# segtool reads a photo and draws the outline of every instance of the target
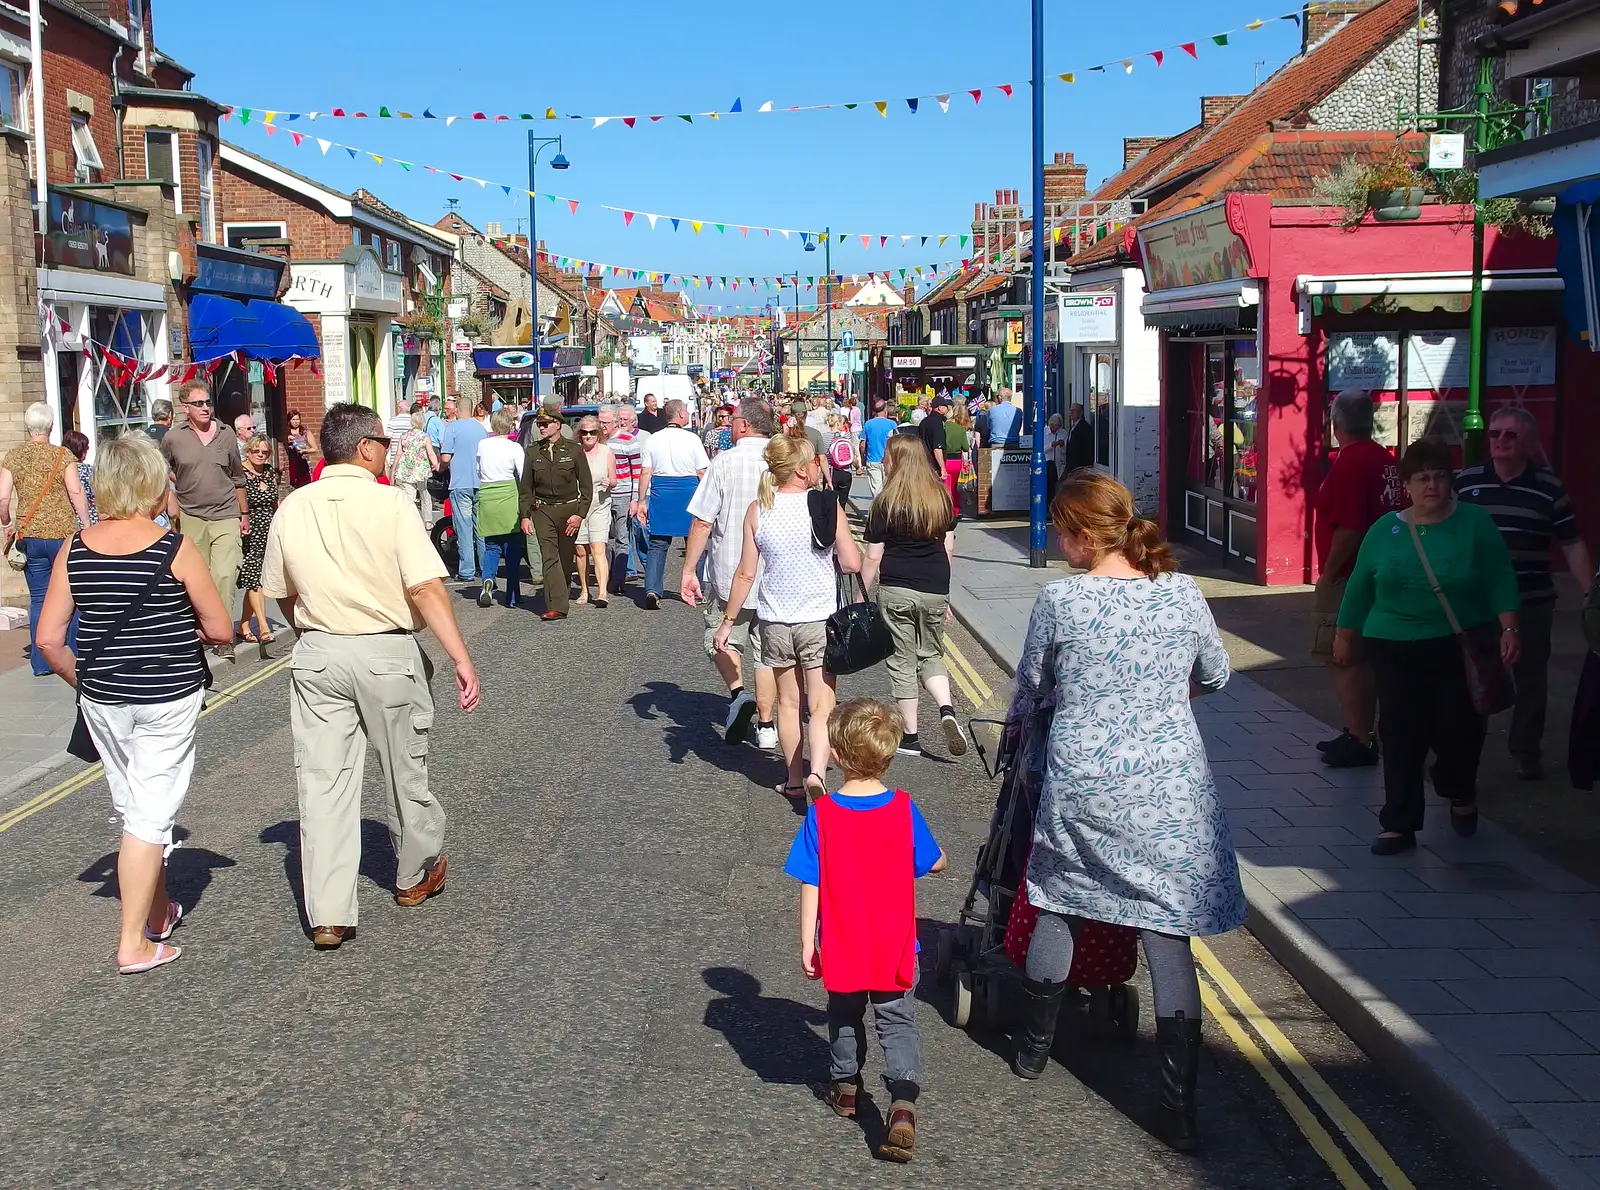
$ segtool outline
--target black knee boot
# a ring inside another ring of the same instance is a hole
[[[1043,982],[1024,978],[1022,982],[1022,1009],[1016,1035],[1016,1051],[1012,1063],[1015,1074],[1024,1079],[1038,1079],[1045,1072],[1052,1047],[1059,1013],[1067,986],[1065,982]]]
[[[1160,1065],[1160,1103],[1163,1114],[1163,1137],[1170,1146],[1181,1151],[1191,1151],[1198,1143],[1195,1094],[1202,1037],[1202,1022],[1179,1012],[1175,1016],[1158,1018],[1156,1022]]]

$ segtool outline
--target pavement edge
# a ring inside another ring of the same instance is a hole
[[[1283,903],[1244,869],[1243,884],[1252,912],[1248,928],[1340,1028],[1429,1111],[1500,1186],[1509,1188],[1549,1187],[1553,1190],[1595,1190],[1596,1184],[1472,1071],[1413,1023],[1409,1016],[1348,969],[1302,927]],[[954,617],[1008,677],[1015,678],[1015,664],[953,591],[950,604]],[[1402,1028],[1415,1032],[1414,1039],[1401,1035]]]

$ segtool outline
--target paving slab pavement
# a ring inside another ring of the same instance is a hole
[[[1434,812],[1412,855],[1375,858],[1368,850],[1384,795],[1378,769],[1327,770],[1313,745],[1337,732],[1237,670],[1226,689],[1195,704],[1196,715],[1235,834],[1243,881],[1253,911],[1249,928],[1353,1039],[1412,1088],[1502,1185],[1594,1190],[1600,1179],[1600,890],[1538,854],[1486,819],[1471,840],[1453,835],[1443,812]],[[1013,535],[968,522],[959,529],[951,602],[955,615],[1008,674],[1014,674],[1033,600],[1042,584],[1067,574],[1060,566],[1033,571]]]

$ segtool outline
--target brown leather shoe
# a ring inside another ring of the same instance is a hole
[[[825,1097],[825,1102],[840,1117],[850,1119],[857,1118],[857,1098],[860,1086],[858,1079],[850,1082],[831,1082]]]
[[[426,870],[423,879],[413,887],[397,891],[395,895],[396,904],[405,907],[416,907],[442,890],[446,880],[447,862],[445,856],[441,855],[436,859],[432,868]]]
[[[331,926],[326,925],[315,927],[312,934],[312,940],[315,948],[321,950],[330,950],[339,948],[346,939],[352,934],[354,927],[350,926]]]
[[[539,616],[542,621],[554,621],[567,618],[568,612],[553,610],[549,610]]]
[[[916,1113],[914,1105],[903,1101],[892,1102],[888,1116],[885,1137],[878,1151],[879,1158],[903,1164],[912,1160],[914,1153]]]

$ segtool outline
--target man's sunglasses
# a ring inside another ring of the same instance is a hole
[[[183,404],[189,407],[196,408],[207,408],[213,406],[213,401],[208,399],[197,401],[184,401]]]
[[[364,436],[363,441],[369,441],[378,443],[387,448],[391,445],[391,438],[387,436],[374,435]]]

